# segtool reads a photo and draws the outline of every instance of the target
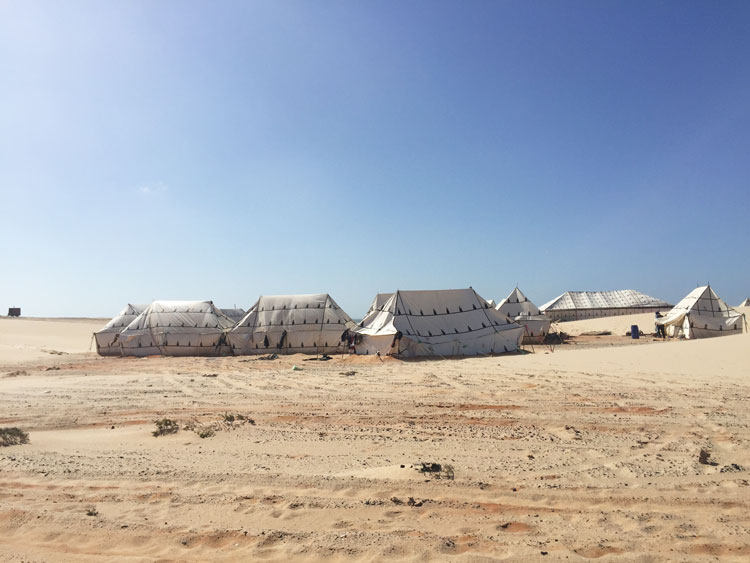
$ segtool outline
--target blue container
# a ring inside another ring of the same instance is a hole
[[[634,339],[639,339],[639,329],[638,325],[631,325],[631,338]]]

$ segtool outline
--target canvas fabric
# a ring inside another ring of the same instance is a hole
[[[162,355],[171,356],[215,356],[230,353],[225,343],[224,332],[236,324],[209,301],[154,301],[121,333],[118,340],[124,356],[136,356]]]
[[[618,290],[614,291],[594,292],[566,292],[538,308],[552,321],[568,321],[591,318],[625,315],[661,311],[672,308],[672,305],[666,302],[634,290]]]
[[[714,291],[710,286],[703,286],[695,289],[679,302],[665,317],[656,320],[656,324],[664,326],[669,337],[682,337],[689,339],[723,336],[742,333],[745,319],[743,314],[728,306]]]
[[[746,298],[742,303],[740,303],[739,307],[750,307],[750,298]]]
[[[528,343],[541,342],[549,331],[551,323],[550,319],[537,308],[534,303],[527,298],[519,288],[515,288],[508,297],[498,304],[496,308],[499,312],[507,316],[525,328],[523,342]]]
[[[354,327],[354,323],[349,317],[328,294],[262,296],[227,335],[228,341],[235,355],[253,354],[280,353],[332,354],[347,351],[346,341],[342,341],[346,331]]]
[[[358,354],[390,353],[403,357],[432,356],[454,356],[501,353],[517,350],[524,329],[488,305],[486,301],[471,288],[458,290],[412,291],[396,291],[381,308],[371,311],[353,331],[360,336],[355,348]],[[401,339],[392,346],[397,333],[401,333]]]
[[[365,316],[369,315],[372,311],[377,310],[382,310],[386,302],[392,297],[393,293],[378,293],[371,304]]]
[[[100,330],[94,333],[98,354],[104,356],[119,356],[123,354],[118,342],[118,338],[121,332],[140,314],[146,309],[147,305],[139,305],[129,304],[122,310]]]

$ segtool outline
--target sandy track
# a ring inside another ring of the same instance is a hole
[[[0,449],[0,559],[11,561],[77,561],[334,560],[513,561],[526,560],[747,561],[750,556],[750,408],[750,337],[746,335],[697,342],[644,343],[636,346],[561,347],[554,353],[430,362],[379,361],[375,358],[338,358],[329,362],[305,362],[300,355],[271,362],[231,358],[201,359],[103,359],[75,353],[0,367],[0,426],[19,426],[31,432],[31,444]],[[152,438],[153,420],[164,416],[206,424],[219,421],[225,412],[244,413],[255,422],[225,426],[209,439],[185,430],[171,436]],[[453,465],[455,480],[436,479],[411,467],[422,460]],[[708,449],[717,466],[699,464],[700,448]]]

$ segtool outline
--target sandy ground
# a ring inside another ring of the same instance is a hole
[[[553,351],[536,345],[535,353],[456,360],[417,361],[348,357],[318,363],[297,355],[269,362],[244,358],[99,358],[87,352],[91,330],[104,323],[96,321],[24,321],[0,319],[0,427],[17,426],[29,432],[31,444],[0,448],[0,561],[233,561],[237,560],[478,561],[748,561],[750,554],[750,334],[698,341],[662,342],[652,338],[582,337]],[[617,317],[602,329],[602,320],[564,323],[569,334],[641,324]],[[153,438],[154,420],[165,417],[178,421],[183,428],[174,435]],[[452,466],[454,475],[419,472],[422,461]],[[244,414],[250,421],[224,422],[224,413]],[[698,463],[701,448],[710,453],[709,465]],[[199,437],[208,428],[214,436]]]
[[[50,354],[61,353],[69,354],[78,353],[84,353],[95,349],[92,339],[93,332],[100,329],[107,323],[109,319],[77,319],[17,318],[2,317],[0,321],[0,364],[20,363],[48,358]]]
[[[646,313],[635,315],[627,315],[616,317],[609,317],[577,321],[559,323],[555,323],[556,327],[565,332],[572,335],[579,335],[583,332],[596,331],[611,331],[614,335],[623,336],[630,330],[632,325],[638,325],[640,331],[646,334],[653,334],[655,331],[655,318],[654,313]]]

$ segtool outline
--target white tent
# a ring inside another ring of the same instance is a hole
[[[495,310],[470,287],[458,290],[412,291],[396,291],[380,309],[372,310],[352,332],[359,335],[355,348],[358,354],[393,354],[401,357],[470,355],[500,353],[517,350],[523,333],[523,328]]]
[[[487,302],[490,307],[495,308],[497,307],[497,304],[494,299],[491,299],[487,300]]]
[[[741,303],[740,303],[739,307],[750,307],[750,297],[748,298],[747,298]]]
[[[262,296],[234,328],[226,334],[234,354],[295,353],[334,353],[346,351],[345,332],[355,326],[349,317],[328,294]]]
[[[111,320],[100,330],[94,333],[98,354],[104,356],[109,356],[114,355],[118,356],[122,355],[122,350],[117,341],[120,334],[134,319],[146,309],[147,305],[138,305],[128,304],[120,313]]]
[[[664,301],[649,296],[634,290],[618,290],[614,291],[592,292],[567,292],[541,306],[540,310],[552,321],[569,321],[583,319],[654,312],[670,309],[672,305]]]
[[[119,341],[123,355],[132,356],[164,355],[169,356],[213,356],[229,353],[229,349],[225,344],[224,331],[234,326],[234,322],[223,314],[211,301],[154,301],[119,335]]]
[[[744,314],[738,312],[724,303],[713,290],[710,286],[703,286],[695,289],[679,302],[665,317],[657,319],[656,323],[665,327],[668,337],[683,337],[688,339],[721,336],[743,333]]]
[[[236,323],[242,319],[245,315],[246,311],[240,308],[221,308],[220,310],[225,316],[229,318]]]
[[[523,342],[542,342],[546,334],[548,334],[551,322],[523,293],[517,286],[509,296],[495,307],[499,312],[512,319],[525,328]]]

